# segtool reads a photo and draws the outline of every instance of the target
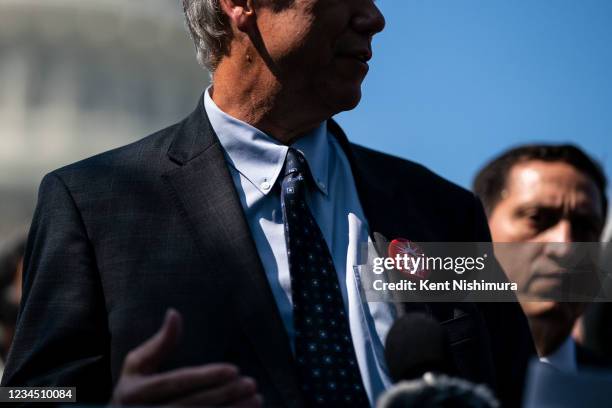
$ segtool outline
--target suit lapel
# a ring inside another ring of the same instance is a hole
[[[378,168],[389,164],[372,162],[371,155],[349,142],[345,134],[334,120],[328,121],[330,131],[337,139],[349,161],[355,182],[360,202],[370,229],[370,237],[376,244],[378,250],[386,254],[386,245],[384,250],[379,246],[382,238],[389,241],[396,238],[404,238],[414,241],[422,240],[423,232],[427,230],[418,216],[419,212],[411,206],[410,197],[400,195],[402,187],[394,176],[394,168]],[[402,207],[396,204],[401,198]],[[382,178],[381,174],[386,174]]]
[[[371,163],[370,155],[364,154],[354,145],[349,142],[345,134],[335,121],[329,120],[329,129],[339,142],[349,161],[355,182],[360,202],[369,227],[369,235],[379,256],[384,257],[388,256],[388,243],[395,238],[404,238],[413,241],[423,240],[423,232],[427,230],[419,216],[419,211],[410,203],[410,197],[401,196],[400,192],[402,187],[393,176],[394,168],[379,169],[376,163]],[[410,303],[399,303],[395,305],[399,315],[408,312],[420,312],[431,313],[428,304],[414,302]],[[380,177],[381,171],[390,175],[387,177]]]
[[[229,171],[225,159],[223,150],[208,120],[201,97],[197,110],[178,127],[174,141],[168,152],[169,157],[180,166],[162,176],[172,192],[181,211],[187,219],[208,268],[207,273],[213,274],[213,281],[218,283],[221,290],[232,295],[227,304],[234,305],[239,325],[243,328],[262,364],[267,370],[273,382],[289,405],[300,399],[289,341],[260,260]]]

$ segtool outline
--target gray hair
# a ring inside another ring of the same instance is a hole
[[[195,45],[197,59],[200,64],[213,73],[223,55],[228,54],[229,44],[231,33],[231,27],[225,14],[221,8],[219,0],[182,0],[184,13],[186,18],[186,23]]]
[[[232,29],[228,18],[221,8],[220,4],[220,0],[182,0],[183,8],[186,19],[187,26],[195,45],[197,58],[198,62],[212,73],[216,68],[222,57],[229,54],[229,49],[232,33]],[[291,6],[295,0],[261,0],[257,2],[261,6],[271,7],[273,11],[277,12]]]

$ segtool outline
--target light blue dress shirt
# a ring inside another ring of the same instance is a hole
[[[384,360],[384,340],[394,319],[394,309],[391,305],[380,302],[367,303],[358,287],[355,267],[363,245],[369,242],[368,225],[363,213],[348,160],[334,136],[329,133],[326,121],[291,145],[304,155],[317,186],[307,192],[306,200],[321,230],[332,255],[349,321],[352,338],[359,367],[372,406],[377,398],[391,384]],[[205,108],[211,124],[223,147],[233,180],[283,322],[293,347],[295,337],[293,323],[290,277],[279,191],[275,187],[284,164],[288,147],[248,124],[232,117],[220,110],[209,95],[210,87],[205,93]]]

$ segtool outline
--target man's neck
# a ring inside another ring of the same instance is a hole
[[[262,131],[283,143],[288,145],[329,118],[325,114],[308,108],[308,104],[303,101],[293,93],[285,90],[280,82],[261,61],[257,62],[252,60],[259,57],[255,56],[250,58],[227,57],[223,59],[215,71],[211,91],[211,98],[222,111]],[[240,82],[234,79],[241,78]]]
[[[545,318],[528,316],[528,320],[535,346],[539,356],[542,357],[547,356],[555,352],[568,337],[571,332],[572,326],[573,325],[557,321],[550,321]]]

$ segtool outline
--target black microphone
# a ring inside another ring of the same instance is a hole
[[[453,407],[462,408],[496,408],[500,405],[486,385],[476,385],[466,380],[454,377],[459,373],[453,361],[450,344],[445,329],[436,321],[423,313],[410,313],[398,319],[389,331],[385,344],[385,355],[390,375],[396,384],[384,393],[377,402],[377,408],[405,408],[412,407],[435,408]]]
[[[451,375],[457,374],[457,370],[453,362],[449,341],[445,330],[439,323],[423,313],[410,313],[398,318],[389,331],[385,344],[385,356],[390,375],[394,382],[419,378],[426,372],[441,373]]]

